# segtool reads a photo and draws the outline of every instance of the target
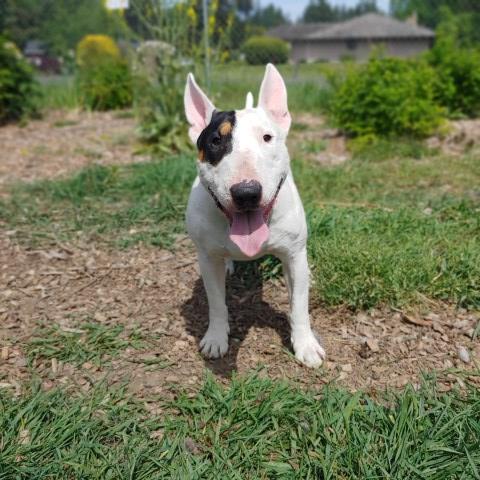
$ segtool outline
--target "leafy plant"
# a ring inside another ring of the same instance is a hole
[[[247,62],[252,65],[262,65],[269,62],[277,64],[282,64],[288,62],[289,44],[280,39],[264,36],[253,36],[247,40],[243,46],[243,50]]]
[[[87,35],[78,43],[77,47],[76,60],[79,67],[83,68],[94,67],[100,63],[107,61],[118,60],[121,58],[120,51],[117,45],[113,39],[106,35]]]
[[[364,67],[351,69],[337,91],[332,104],[332,116],[337,125],[352,136],[369,135],[391,136],[396,135],[412,135],[418,137],[426,136],[436,129],[442,122],[444,111],[435,101],[435,72],[425,61],[391,58],[380,58],[374,55]]]
[[[135,101],[139,125],[138,130],[140,138],[147,144],[164,153],[178,152],[190,148],[186,133],[185,122],[183,115],[183,88],[187,72],[187,65],[179,59],[174,47],[167,43],[159,41],[150,41],[144,43],[138,50],[135,65]]]
[[[463,116],[474,117],[480,114],[480,53],[477,49],[461,47],[458,22],[449,14],[438,28],[435,46],[427,55],[427,59],[437,72],[437,80],[435,84],[435,97],[440,104],[448,109],[450,116]]]
[[[132,79],[128,63],[122,59],[116,60],[104,61],[99,64],[80,69],[77,78],[81,101],[84,106],[94,110],[109,110],[130,107],[133,100],[133,90]]]
[[[14,44],[1,37],[0,38],[0,124],[18,120],[36,113],[37,107],[37,103],[40,93],[38,85],[34,78],[33,70],[23,57]]]
[[[132,78],[128,62],[121,57],[119,48],[111,38],[105,35],[88,35],[79,42],[77,49],[77,63],[78,67],[77,78],[80,97],[83,105],[94,110],[106,110],[129,107],[133,100],[133,89]]]

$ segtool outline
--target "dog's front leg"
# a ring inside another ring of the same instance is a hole
[[[225,259],[211,256],[203,252],[198,252],[199,266],[207,295],[209,310],[209,325],[206,333],[200,343],[201,350],[204,355],[211,358],[217,358],[224,355],[228,349],[228,336],[229,332],[228,315],[225,299]]]
[[[325,352],[318,342],[311,329],[308,309],[309,289],[309,273],[306,249],[303,249],[301,252],[289,255],[281,259],[282,261],[290,298],[290,313],[291,339],[296,358],[304,364],[310,367],[319,367],[322,363],[325,357]]]

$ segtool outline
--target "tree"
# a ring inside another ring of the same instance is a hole
[[[368,13],[375,13],[379,12],[377,5],[376,0],[360,0],[358,4],[354,7],[350,9],[346,9],[346,16],[352,17],[362,15]]]
[[[331,22],[337,20],[335,10],[331,6],[327,0],[310,0],[309,4],[306,8],[303,15],[303,22]]]
[[[252,0],[236,0],[236,4],[238,11],[242,13],[245,17],[245,18],[249,18],[249,17],[252,12],[254,8]]]
[[[255,25],[263,27],[267,29],[275,27],[282,24],[288,23],[281,9],[276,7],[272,4],[270,4],[265,7],[255,10],[254,14],[250,18],[250,22]]]
[[[390,13],[400,19],[404,19],[416,12],[418,17],[419,23],[428,27],[435,29],[449,16],[448,12],[451,12],[455,16],[458,27],[458,38],[461,44],[466,45],[471,45],[480,41],[480,12],[478,6],[478,1],[474,0],[390,0]]]
[[[311,0],[304,12],[303,17],[303,22],[329,22],[346,20],[364,14],[379,11],[375,0],[360,0],[356,6],[352,7],[343,7],[345,6],[335,7],[331,6],[328,0]]]
[[[5,20],[7,16],[8,10],[8,5],[6,1],[0,1],[0,34],[4,34],[3,33],[5,29]]]
[[[44,41],[52,52],[63,55],[69,50],[74,49],[79,40],[86,34],[95,33],[104,33],[115,37],[127,35],[128,29],[122,17],[116,12],[109,12],[105,7],[103,2],[95,0],[3,0],[6,5],[5,10],[4,27],[7,34],[20,48],[24,47],[27,41],[34,39]]]
[[[40,38],[41,25],[45,20],[45,12],[39,2],[35,0],[5,0],[4,4],[5,16],[3,20],[5,32],[10,39],[20,48],[23,48],[28,40]]]

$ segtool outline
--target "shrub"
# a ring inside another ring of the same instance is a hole
[[[95,67],[100,63],[118,60],[121,58],[120,51],[114,40],[110,37],[106,35],[87,35],[78,43],[76,57],[77,65],[81,68]]]
[[[188,149],[190,145],[186,132],[184,116],[183,97],[185,80],[190,67],[187,62],[180,60],[173,45],[160,41],[147,41],[139,47],[134,64],[135,94],[135,103],[139,124],[138,132],[142,141],[156,150],[167,153]]]
[[[344,81],[339,86],[332,104],[332,114],[337,126],[343,129],[352,136],[367,135],[389,136],[394,135],[413,135],[419,137],[428,135],[441,124],[444,111],[435,101],[435,72],[425,61],[372,57],[366,65],[349,70]]]
[[[77,79],[80,99],[83,105],[94,110],[105,110],[129,107],[133,100],[133,86],[131,72],[127,61],[121,57],[118,47],[110,37],[103,35],[88,35],[79,42],[77,49]]]
[[[87,107],[94,110],[109,110],[129,107],[132,105],[133,95],[132,79],[128,63],[122,59],[114,61],[104,62],[80,71],[78,75],[78,85],[82,104]]]
[[[453,39],[439,39],[434,48],[428,53],[427,58],[429,62],[435,69],[437,73],[437,81],[435,85],[435,97],[440,104],[447,108],[450,116],[463,116],[474,117],[480,115],[480,52],[472,49],[460,48]]]
[[[0,124],[21,119],[36,113],[37,108],[36,106],[40,91],[37,83],[35,80],[33,70],[23,57],[14,44],[0,37]]]
[[[247,62],[252,65],[262,65],[268,63],[282,64],[288,62],[289,50],[289,44],[280,39],[264,36],[253,36],[244,43],[243,50]]]

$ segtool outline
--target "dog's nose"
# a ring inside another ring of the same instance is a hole
[[[258,208],[262,195],[262,186],[257,180],[251,180],[249,181],[243,181],[232,186],[230,190],[234,204],[240,210],[252,210]]]

